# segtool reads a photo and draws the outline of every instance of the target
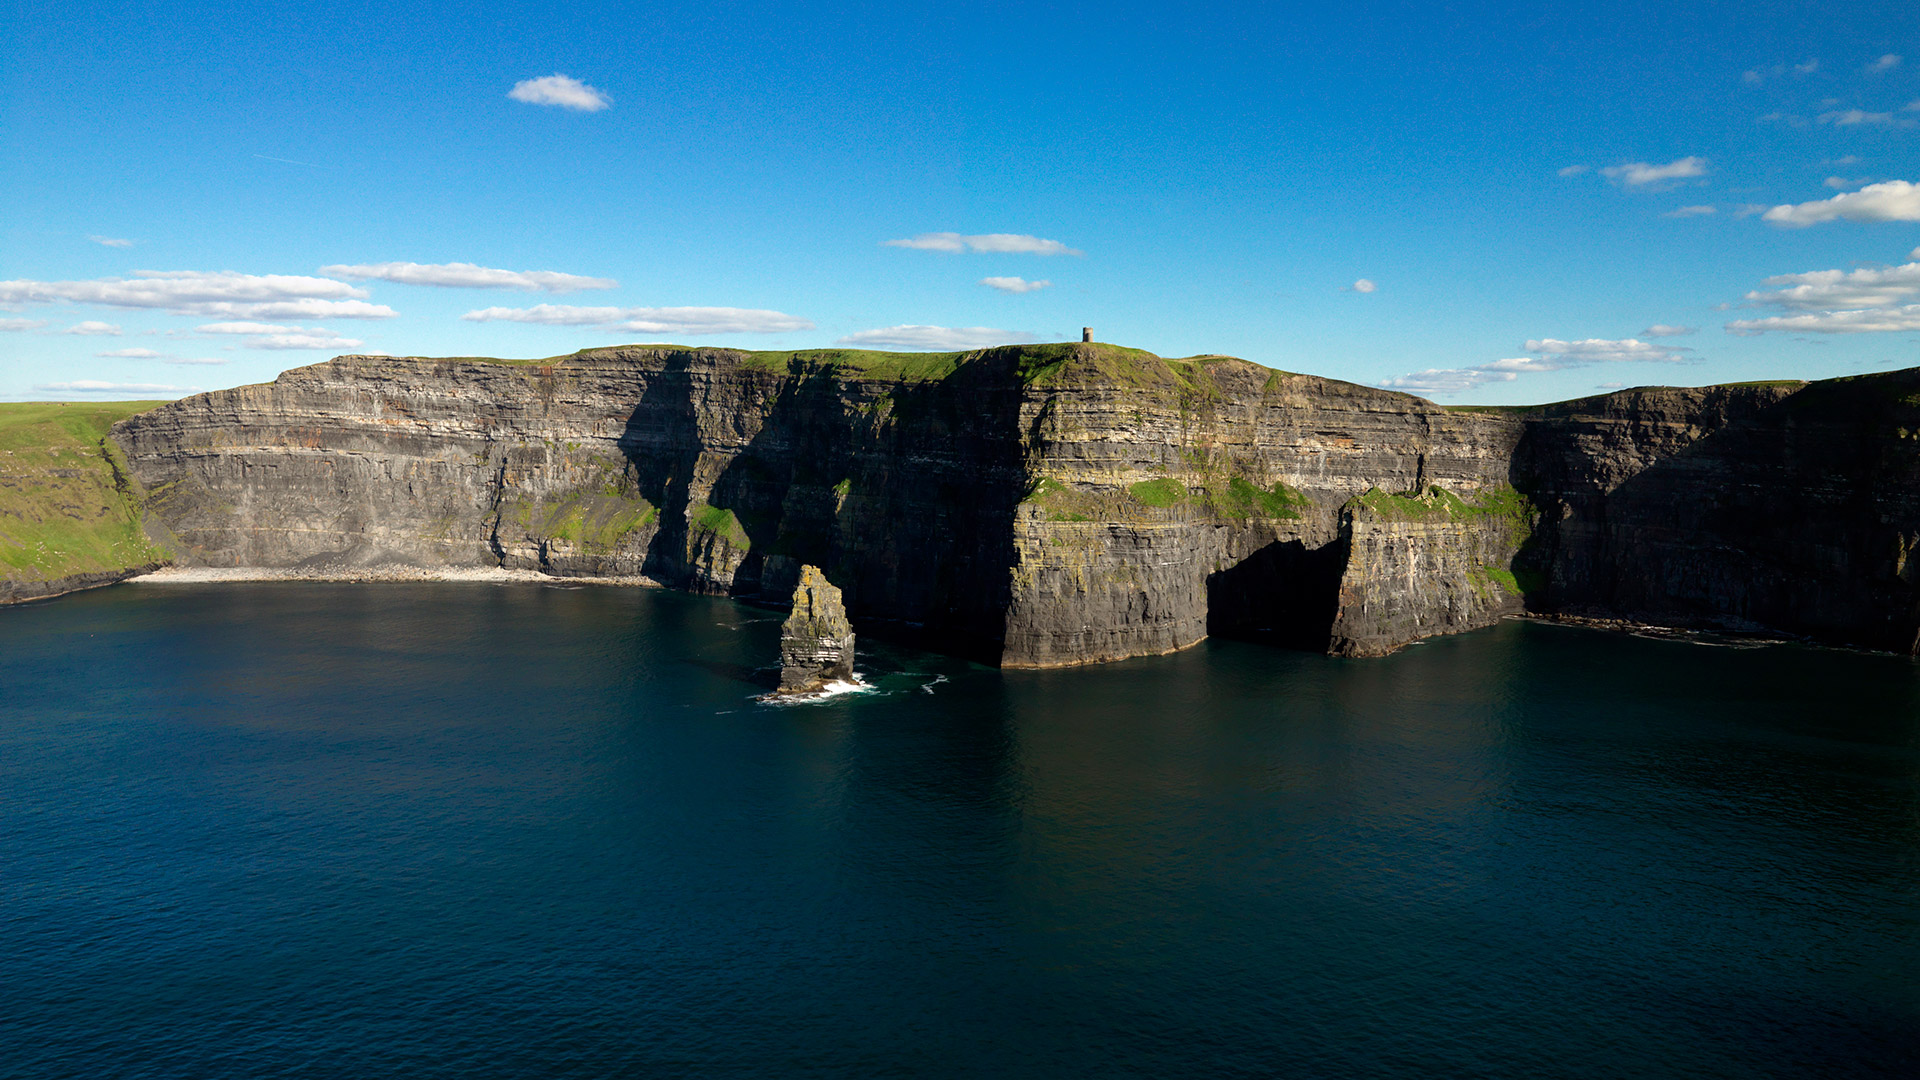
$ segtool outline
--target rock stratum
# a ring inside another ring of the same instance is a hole
[[[1071,665],[1171,652],[1214,634],[1250,635],[1347,656],[1378,656],[1422,637],[1480,627],[1521,609],[1780,633],[1911,653],[1920,624],[1910,556],[1920,536],[1920,372],[1821,382],[1633,391],[1532,409],[1450,409],[1410,396],[1214,356],[1169,360],[1113,345],[1015,346],[961,354],[769,353],[653,346],[598,349],[538,362],[348,356],[284,373],[273,383],[187,397],[113,426],[153,534],[188,565],[308,569],[500,566],[582,576],[643,576],[671,587],[786,606],[807,564],[839,584],[853,622],[914,632],[928,646],[1013,668]]]
[[[803,565],[791,602],[791,611],[781,630],[781,671],[778,694],[811,694],[834,682],[849,683],[856,677],[853,668],[855,636],[844,607],[842,594],[817,567]]]

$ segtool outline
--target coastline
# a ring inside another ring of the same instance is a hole
[[[577,576],[549,574],[532,570],[497,567],[456,567],[426,568],[409,566],[261,568],[168,567],[127,579],[132,582],[157,585],[293,581],[349,583],[417,582],[465,582],[499,584],[556,584],[662,588],[658,582],[644,576]]]

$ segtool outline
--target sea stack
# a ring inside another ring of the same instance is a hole
[[[853,680],[854,635],[849,624],[840,589],[831,584],[818,567],[804,565],[793,596],[792,611],[782,628],[780,694],[802,694],[818,691],[828,682]]]

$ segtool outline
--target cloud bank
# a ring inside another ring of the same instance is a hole
[[[957,253],[965,251],[996,253],[1030,254],[1048,256],[1060,255],[1083,256],[1084,252],[1070,248],[1058,241],[1021,234],[995,234],[965,235],[953,232],[921,233],[911,238],[884,241],[883,246]]]
[[[1377,382],[1381,387],[1419,394],[1451,396],[1489,383],[1514,381],[1519,375],[1572,369],[1607,363],[1632,362],[1682,363],[1688,360],[1683,350],[1629,338],[1620,340],[1588,339],[1573,341],[1554,339],[1535,339],[1525,342],[1524,349],[1535,356],[1503,359],[1482,365],[1456,369],[1431,369]]]
[[[813,322],[777,311],[723,307],[587,307],[543,304],[524,309],[493,307],[469,312],[461,316],[464,321],[480,322],[503,321],[546,325],[591,326],[647,333],[698,335],[732,333],[777,333],[815,329]]]
[[[548,76],[520,81],[507,94],[513,100],[531,104],[555,107],[584,112],[598,112],[611,106],[611,100],[605,93],[574,78],[558,73]]]
[[[361,340],[344,337],[328,329],[317,327],[309,328],[253,322],[240,321],[207,324],[195,328],[197,333],[211,335],[245,335],[247,339],[242,344],[247,347],[272,350],[333,349],[352,349],[365,343]]]
[[[836,344],[859,347],[886,347],[938,351],[962,351],[1002,345],[1027,343],[1036,340],[1033,335],[1021,332],[982,327],[965,327],[955,328],[926,325],[901,325],[859,332],[840,339]]]
[[[320,268],[318,272],[329,277],[353,280],[382,280],[402,284],[455,288],[510,289],[559,293],[616,288],[619,283],[612,279],[588,277],[549,271],[513,271],[484,267],[469,263],[423,264],[408,262],[388,262],[377,264],[328,265]]]
[[[0,281],[0,304],[79,303],[131,309],[157,309],[175,314],[222,318],[282,319],[289,318],[389,318],[397,314],[389,307],[365,302],[366,291],[335,280],[315,277],[186,271],[136,271],[134,278],[44,282],[25,280]]]
[[[1920,249],[1915,250],[1910,263],[1884,269],[1832,270],[1774,276],[1761,283],[1774,289],[1749,292],[1745,298],[1749,305],[1778,308],[1792,314],[1728,322],[1726,331],[1744,336],[1770,332],[1857,333],[1920,331],[1920,292]]]

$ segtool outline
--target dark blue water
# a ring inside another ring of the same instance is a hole
[[[9,1076],[1787,1076],[1920,1075],[1920,668],[1906,659],[1787,647],[1734,650],[1517,622],[1358,663],[1220,641],[1171,657],[1053,673],[1004,672],[876,645],[860,663],[885,692],[796,709],[756,706],[752,670],[775,655],[777,616],[726,602],[655,592],[522,586],[131,585],[0,612],[0,1073]]]

